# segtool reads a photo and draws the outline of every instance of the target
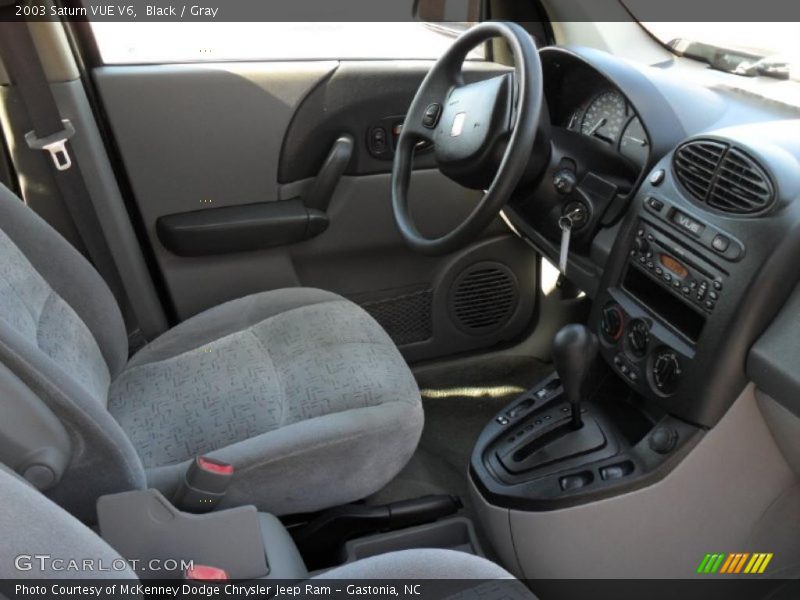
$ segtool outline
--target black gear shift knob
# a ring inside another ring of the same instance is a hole
[[[564,390],[565,395],[571,406],[573,428],[578,429],[582,426],[580,406],[583,390],[591,368],[597,356],[599,347],[597,338],[585,325],[577,324],[569,324],[560,329],[555,335],[553,343],[552,356]]]

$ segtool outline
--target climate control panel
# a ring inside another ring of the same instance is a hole
[[[617,374],[627,381],[631,387],[654,398],[667,399],[677,392],[685,367],[693,356],[693,349],[654,319],[624,294],[619,294],[618,298],[605,302],[599,314],[599,335],[601,342],[601,351]]]

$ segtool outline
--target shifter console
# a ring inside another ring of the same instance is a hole
[[[493,444],[489,461],[504,480],[512,481],[516,476],[535,471],[540,473],[545,469],[571,459],[606,450],[613,445],[607,438],[597,417],[581,408],[581,402],[587,387],[587,381],[598,354],[598,342],[596,337],[585,325],[573,324],[564,327],[556,334],[553,344],[553,356],[560,379],[553,380],[561,383],[563,393],[553,402],[546,401],[544,396],[538,404],[536,396],[526,398],[515,405],[506,415],[505,419],[527,413],[513,433]],[[547,395],[547,390],[552,390],[552,384],[541,388]],[[505,477],[506,471],[511,477]]]
[[[652,415],[643,411],[630,400],[631,392],[622,380],[608,376],[601,385],[588,385],[598,379],[595,372],[604,368],[597,360],[599,344],[596,336],[584,325],[567,325],[554,337],[553,356],[557,371],[507,407],[484,429],[473,452],[470,473],[480,492],[494,504],[527,509],[548,509],[588,501],[641,485],[669,460],[680,455],[696,432],[696,428],[667,415]]]

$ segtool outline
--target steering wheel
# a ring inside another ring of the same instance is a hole
[[[477,237],[501,211],[526,172],[534,146],[543,102],[542,69],[536,46],[530,34],[517,24],[505,22],[484,22],[469,29],[441,56],[424,79],[410,106],[397,142],[391,185],[394,216],[403,238],[413,250],[430,255],[446,254],[462,247]],[[466,219],[454,229],[439,238],[426,238],[419,232],[410,215],[408,197],[414,152],[420,143],[433,144],[436,164],[442,173],[464,186],[487,191]],[[503,38],[511,48],[515,64],[513,72],[474,83],[464,83],[462,68],[468,53],[479,44],[496,37]]]

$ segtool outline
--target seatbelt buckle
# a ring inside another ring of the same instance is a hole
[[[182,511],[193,513],[205,513],[214,510],[226,493],[234,474],[234,465],[204,456],[199,456],[194,459],[187,470],[183,480],[173,499],[173,504]]]
[[[216,582],[229,581],[230,578],[227,572],[223,569],[216,567],[205,565],[194,565],[184,570],[183,576],[184,580],[198,582]]]
[[[62,122],[64,126],[63,130],[42,138],[37,137],[36,132],[32,130],[25,134],[25,141],[30,148],[36,150],[43,150],[48,152],[56,169],[60,171],[67,171],[72,165],[72,160],[65,143],[75,134],[75,130],[69,119],[63,119]]]

